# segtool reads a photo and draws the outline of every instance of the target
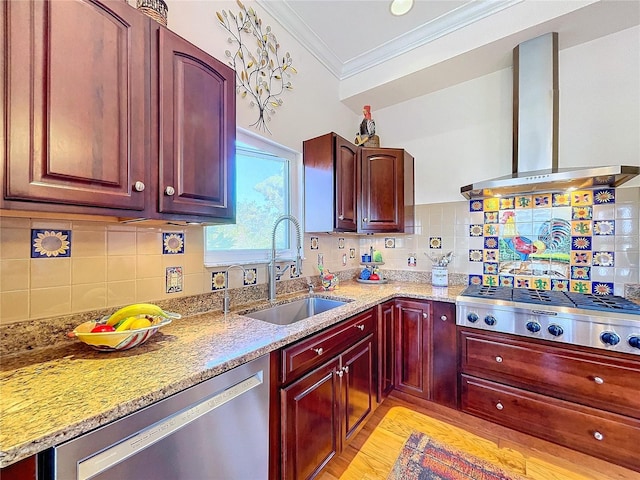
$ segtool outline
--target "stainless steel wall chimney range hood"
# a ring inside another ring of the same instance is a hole
[[[554,192],[603,186],[616,187],[640,174],[640,168],[636,166],[611,166],[575,168],[558,168],[558,35],[554,32],[524,42],[514,48],[513,57],[514,80],[513,85],[513,141],[512,174],[471,184],[461,187],[461,194],[468,199],[543,192]]]

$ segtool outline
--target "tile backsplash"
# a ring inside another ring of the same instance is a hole
[[[537,201],[549,205],[525,208],[515,196],[512,204],[474,206],[469,201],[416,205],[415,234],[360,235],[336,233],[305,234],[302,278],[318,275],[317,263],[321,257],[325,268],[333,272],[361,270],[361,256],[372,248],[382,254],[381,270],[405,271],[408,278],[425,281],[435,259],[451,251],[453,256],[448,268],[451,273],[468,275],[471,281],[507,285],[522,280],[549,282],[542,288],[552,288],[564,280],[567,288],[610,289],[617,295],[624,295],[624,284],[639,284],[639,259],[640,187],[629,187],[609,192],[614,201],[604,201],[606,193],[572,201],[551,196]],[[145,301],[154,301],[215,292],[223,283],[234,289],[267,283],[265,265],[247,266],[247,274],[236,268],[228,272],[228,278],[219,278],[222,267],[205,268],[204,263],[204,235],[202,226],[149,226],[0,216],[0,324],[97,310]],[[281,277],[281,281],[293,280],[298,274],[290,265]]]

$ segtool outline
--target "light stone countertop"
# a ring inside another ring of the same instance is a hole
[[[341,284],[336,292],[316,292],[317,297],[336,297],[352,301],[341,307],[286,326],[274,325],[237,314],[248,310],[246,304],[225,315],[216,311],[182,318],[161,329],[144,344],[127,351],[104,353],[96,351],[78,341],[68,344],[2,356],[0,379],[0,466],[3,467],[106,424],[196,384],[307,336],[392,298],[402,297],[453,302],[465,286],[435,287],[424,284],[397,282],[379,285],[365,285],[350,281]],[[303,292],[278,297],[278,302],[308,296]],[[261,307],[269,306],[266,300]]]

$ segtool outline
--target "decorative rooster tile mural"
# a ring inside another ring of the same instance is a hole
[[[470,274],[469,283],[476,284],[545,290],[562,290],[582,293],[613,294],[613,283],[592,280],[592,267],[614,267],[614,252],[594,250],[594,237],[615,234],[615,224],[612,209],[606,207],[615,202],[615,189],[607,189],[576,191],[569,193],[545,193],[470,201],[470,210],[480,222],[470,225],[469,237],[476,237],[477,247],[469,250],[469,261],[482,263],[482,273]]]

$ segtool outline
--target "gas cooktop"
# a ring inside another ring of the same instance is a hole
[[[571,344],[640,355],[640,305],[619,296],[604,296],[556,291],[546,291],[470,285],[456,299],[457,311],[456,324],[463,326]]]
[[[505,287],[470,285],[459,296],[516,302],[519,303],[530,303],[538,305],[566,307],[592,310],[635,314],[640,315],[640,305],[622,297],[611,295],[599,295],[557,291],[545,291],[529,289],[516,289]]]

